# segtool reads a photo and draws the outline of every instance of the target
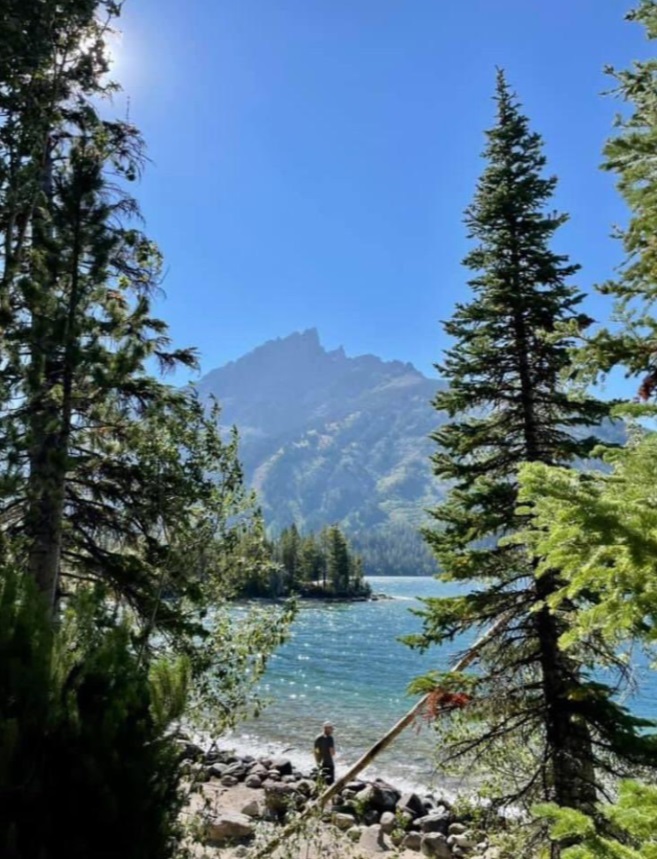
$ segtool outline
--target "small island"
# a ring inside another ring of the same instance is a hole
[[[317,534],[302,535],[294,523],[283,530],[277,539],[260,541],[257,547],[260,562],[246,565],[250,571],[240,582],[238,592],[239,597],[251,597],[280,598],[295,595],[311,599],[356,601],[370,599],[372,594],[370,585],[364,581],[362,558],[353,552],[346,537],[337,525],[326,526]],[[244,547],[246,552],[254,550],[252,544]]]

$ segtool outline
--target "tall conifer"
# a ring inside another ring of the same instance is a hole
[[[517,469],[525,461],[565,465],[588,457],[596,441],[589,430],[607,414],[607,405],[586,396],[570,400],[559,379],[569,366],[569,337],[559,332],[561,324],[580,330],[590,321],[577,309],[583,296],[568,282],[579,268],[549,246],[567,216],[547,210],[557,181],[545,175],[541,136],[533,132],[500,71],[497,83],[497,123],[487,134],[486,165],[465,220],[475,245],[463,262],[472,272],[470,301],[459,305],[445,329],[454,342],[438,369],[450,387],[436,396],[435,409],[447,412],[451,420],[434,434],[438,449],[433,458],[436,475],[453,483],[447,501],[432,512],[437,526],[426,534],[443,571],[442,580],[464,583],[468,591],[463,596],[427,600],[423,634],[412,639],[420,648],[445,641],[504,616],[508,621],[484,649],[472,703],[457,717],[464,732],[449,748],[447,756],[485,756],[485,768],[492,765],[501,748],[515,742],[527,766],[511,765],[499,801],[530,801],[544,796],[570,807],[589,807],[596,795],[596,768],[607,751],[634,754],[634,726],[609,699],[610,692],[586,676],[586,654],[564,655],[558,642],[568,623],[570,606],[562,603],[557,613],[551,610],[550,599],[560,582],[557,569],[537,576],[523,547],[505,539],[524,521],[517,509]],[[439,682],[459,686],[465,678],[446,676]]]

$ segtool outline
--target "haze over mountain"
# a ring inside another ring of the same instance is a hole
[[[342,348],[327,352],[314,328],[263,344],[241,358],[205,375],[197,385],[201,397],[216,396],[222,407],[221,425],[237,425],[240,435],[240,453],[249,483],[257,490],[269,528],[276,532],[294,522],[304,531],[316,530],[329,523],[340,523],[365,555],[366,567],[377,572],[391,572],[390,564],[399,572],[428,571],[429,557],[415,531],[426,519],[425,509],[434,505],[442,493],[432,473],[429,458],[434,446],[427,436],[440,424],[440,416],[430,404],[441,383],[425,377],[409,363],[386,361],[372,355],[347,357]],[[404,558],[413,569],[398,569]],[[385,555],[386,570],[380,569]]]

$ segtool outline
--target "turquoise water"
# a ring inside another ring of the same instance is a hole
[[[279,753],[283,750],[305,770],[312,765],[311,751],[313,739],[327,718],[335,724],[336,764],[338,775],[348,768],[418,700],[405,693],[410,680],[432,668],[447,668],[458,658],[459,645],[448,645],[422,655],[400,643],[398,637],[421,631],[421,621],[410,609],[422,607],[417,597],[449,595],[448,587],[431,578],[376,577],[370,580],[374,591],[391,595],[394,599],[346,604],[304,602],[293,627],[292,637],[273,657],[263,682],[263,691],[272,701],[259,718],[243,724],[221,744],[244,750]],[[382,776],[401,785],[459,787],[448,774],[436,771],[432,753],[435,737],[426,723],[408,727],[367,771],[368,777]],[[634,708],[647,716],[657,713],[657,686],[654,677]]]

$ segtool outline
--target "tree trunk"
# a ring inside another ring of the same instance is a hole
[[[577,681],[577,669],[559,646],[559,638],[562,631],[554,614],[547,608],[542,608],[536,615],[536,627],[539,640],[543,690],[546,712],[545,724],[547,746],[551,750],[552,800],[561,806],[592,812],[597,799],[592,761],[593,757],[592,742],[587,725],[573,717],[570,694]],[[537,579],[537,595],[544,600],[553,593],[556,587],[553,574],[546,574]]]

